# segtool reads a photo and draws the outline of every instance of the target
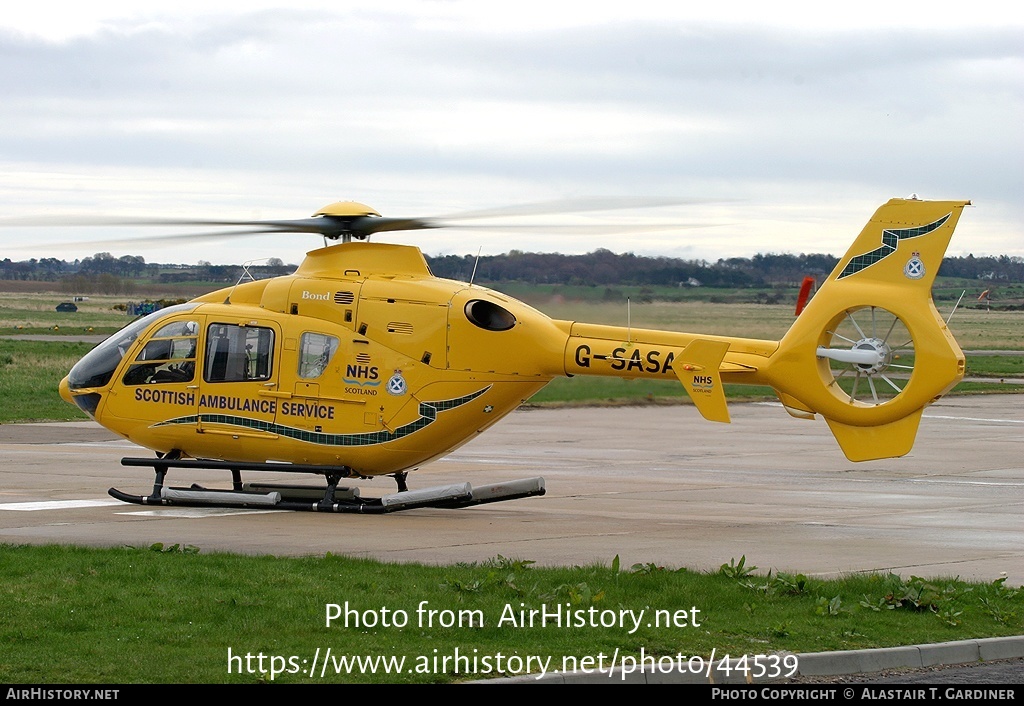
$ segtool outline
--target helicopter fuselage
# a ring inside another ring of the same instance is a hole
[[[556,376],[593,375],[679,380],[703,417],[715,421],[729,421],[722,383],[739,382],[773,387],[789,414],[803,419],[823,415],[850,460],[865,460],[903,455],[911,449],[922,409],[954,386],[964,373],[964,357],[931,300],[931,284],[964,202],[924,202],[894,199],[880,209],[781,342],[553,320],[524,303],[483,287],[434,277],[417,247],[355,241],[313,250],[293,275],[240,284],[158,312],[129,325],[86,355],[61,383],[61,394],[104,426],[161,455],[253,463],[280,462],[312,467],[344,468],[353,475],[397,474],[451,452],[522,404]],[[903,337],[914,352],[898,363],[891,344]],[[862,328],[852,317],[863,310],[868,318]],[[904,370],[909,377],[900,383],[889,376]],[[849,319],[857,333],[839,333]]]

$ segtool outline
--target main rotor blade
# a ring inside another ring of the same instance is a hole
[[[370,215],[321,215],[310,218],[286,220],[214,219],[76,216],[72,215],[0,219],[0,227],[212,227],[233,230],[153,236],[142,239],[104,239],[87,243],[96,246],[121,245],[140,245],[148,241],[166,243],[276,233],[305,233],[318,234],[328,239],[349,238],[364,239],[375,233],[441,228],[480,229],[508,231],[527,231],[546,230],[553,233],[608,234],[674,229],[702,228],[721,224],[607,224],[465,223],[488,219],[630,209],[639,210],[668,206],[716,203],[708,200],[688,199],[612,197],[568,199],[464,212],[436,218],[395,218]]]
[[[166,234],[154,236],[148,236],[144,239],[137,238],[121,238],[55,243],[38,243],[9,246],[13,250],[65,250],[71,247],[122,247],[145,248],[177,243],[200,242],[252,235],[263,235],[283,232],[275,229],[248,229],[244,230],[200,232],[177,234]]]
[[[612,210],[646,209],[670,206],[693,205],[703,205],[726,202],[723,200],[622,197],[592,197],[588,198],[565,199],[506,206],[449,214],[436,217],[437,221],[454,221],[523,216],[552,215]]]
[[[288,221],[204,219],[133,217],[113,217],[82,215],[65,215],[61,216],[41,216],[0,219],[0,226],[9,227],[68,227],[79,226],[83,227],[160,226],[215,226],[222,227],[245,226],[276,226],[287,227],[297,224],[301,226],[303,222],[311,219],[287,220]]]
[[[423,219],[393,218],[370,216],[345,217],[327,216],[288,220],[248,220],[161,218],[120,218],[77,216],[43,217],[0,219],[0,226],[18,227],[199,227],[246,228],[239,230],[160,236],[154,237],[170,240],[177,238],[206,237],[227,237],[265,233],[312,233],[334,239],[347,233],[360,239],[378,232],[422,229],[444,227],[437,223]]]
[[[637,233],[662,230],[692,229],[716,227],[727,224],[698,223],[690,224],[667,223],[633,224],[524,224],[515,223],[495,224],[471,224],[441,223],[437,227],[453,229],[510,231],[514,232],[543,231],[554,233],[585,235],[598,235],[628,233]]]

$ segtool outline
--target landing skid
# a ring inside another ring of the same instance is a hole
[[[341,478],[360,477],[347,467],[330,467],[272,463],[237,463],[220,461],[163,457],[159,458],[122,458],[122,465],[152,467],[155,473],[153,492],[148,495],[133,495],[111,488],[108,492],[114,498],[125,502],[143,505],[242,508],[344,513],[379,514],[419,508],[460,508],[545,494],[544,478],[538,477],[474,487],[469,482],[408,491],[405,472],[394,474],[400,491],[377,498],[362,498],[358,487],[338,487]],[[233,489],[209,489],[196,485],[186,488],[165,487],[164,482],[169,468],[182,468],[231,471]],[[323,475],[327,482],[326,488],[317,486],[241,482],[241,471],[302,472]]]

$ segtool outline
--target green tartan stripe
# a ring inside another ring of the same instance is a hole
[[[952,214],[949,214],[930,224],[904,229],[884,229],[882,235],[882,246],[872,251],[852,258],[837,278],[840,279],[858,272],[880,261],[895,251],[899,241],[917,237],[933,232],[944,224]]]
[[[456,399],[432,402],[420,402],[419,407],[419,418],[392,431],[388,430],[349,434],[330,434],[299,429],[271,422],[239,416],[218,414],[202,414],[185,416],[160,422],[153,426],[198,424],[202,422],[222,424],[270,433],[318,445],[333,446],[366,446],[390,442],[412,434],[432,424],[436,419],[438,413],[457,408],[481,396],[489,390],[489,386],[470,394]]]

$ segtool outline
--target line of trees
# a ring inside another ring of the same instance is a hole
[[[617,254],[604,248],[584,255],[567,255],[555,253],[531,253],[513,250],[507,254],[477,258],[473,255],[426,257],[432,272],[439,277],[468,281],[476,269],[475,281],[479,283],[523,282],[533,284],[560,284],[594,286],[634,285],[663,286],[756,287],[799,283],[804,276],[824,277],[835,267],[839,258],[825,254],[758,254],[748,258],[728,258],[715,261],[639,256],[631,253]],[[75,291],[104,291],[108,293],[130,293],[131,280],[146,278],[165,283],[183,281],[234,282],[242,275],[242,267],[238,265],[172,265],[148,263],[140,256],[113,257],[109,252],[70,262],[53,258],[15,262],[7,258],[0,261],[0,280],[65,281]],[[1024,283],[1024,258],[1013,256],[946,257],[938,274],[999,283]],[[248,269],[257,276],[275,276],[292,272],[296,267],[274,259]]]
[[[820,279],[830,273],[838,262],[838,257],[827,254],[758,254],[748,258],[730,258],[714,261],[639,256],[629,253],[619,255],[606,250],[598,250],[585,255],[566,255],[554,253],[527,253],[514,250],[504,255],[480,257],[479,261],[472,255],[427,258],[432,271],[437,276],[468,281],[476,267],[476,282],[525,282],[533,284],[568,284],[598,286],[625,285],[676,286],[689,284],[716,287],[756,287],[783,284],[798,285],[805,276],[812,275]],[[1024,257],[980,257],[970,256],[945,258],[940,269],[939,275],[1002,282],[1024,282]]]
[[[80,260],[67,261],[55,258],[30,259],[23,261],[13,261],[9,258],[0,260],[0,280],[66,282],[65,291],[100,292],[114,294],[131,293],[132,280],[148,279],[162,283],[188,281],[236,282],[243,273],[242,265],[214,265],[201,261],[196,265],[147,263],[142,256],[128,255],[116,258],[106,251]],[[265,262],[247,268],[255,276],[276,276],[293,272],[297,266],[286,264],[278,258],[271,258]]]

